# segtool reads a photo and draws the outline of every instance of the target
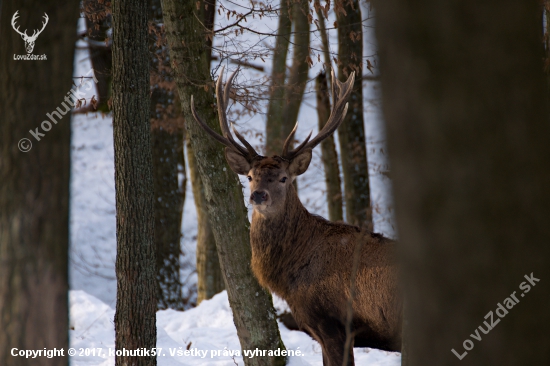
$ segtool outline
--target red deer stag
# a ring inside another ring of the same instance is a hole
[[[300,328],[308,333],[322,345],[323,366],[342,366],[345,354],[347,306],[350,295],[352,265],[356,243],[362,240],[362,247],[355,279],[356,292],[352,304],[352,328],[356,346],[369,347],[399,352],[401,340],[401,305],[397,291],[396,269],[393,263],[393,242],[381,236],[344,223],[330,222],[320,217],[309,213],[301,203],[292,182],[297,176],[306,172],[312,157],[312,149],[334,132],[344,119],[347,109],[346,101],[354,85],[354,73],[349,77],[346,83],[341,83],[332,75],[334,107],[329,119],[317,136],[310,140],[311,134],[300,145],[293,149],[289,148],[297,126],[286,139],[281,156],[264,157],[258,154],[242,135],[233,128],[233,132],[243,145],[236,142],[231,133],[226,114],[232,80],[235,74],[230,77],[222,91],[223,68],[216,86],[218,114],[223,136],[219,135],[205,124],[197,114],[191,97],[191,109],[194,117],[201,127],[216,140],[226,146],[225,157],[234,173],[247,176],[250,183],[250,202],[253,206],[250,240],[252,249],[252,269],[260,284],[286,300]],[[354,364],[352,347],[347,364]]]

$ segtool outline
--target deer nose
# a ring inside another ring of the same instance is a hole
[[[251,195],[251,200],[254,201],[255,204],[260,204],[265,201],[267,201],[267,193],[264,191],[254,191]]]

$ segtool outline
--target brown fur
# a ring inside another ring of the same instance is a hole
[[[396,272],[393,263],[393,254],[394,243],[380,235],[361,231],[357,227],[341,223],[330,222],[318,216],[310,214],[300,202],[290,178],[282,184],[279,179],[288,175],[288,163],[274,157],[254,162],[249,174],[251,178],[251,192],[258,190],[267,192],[274,211],[254,205],[251,231],[252,269],[261,284],[287,301],[300,328],[313,336],[322,345],[324,366],[341,366],[343,361],[347,307],[350,291],[350,279],[354,249],[358,240],[363,241],[360,262],[356,278],[356,296],[353,303],[353,328],[356,333],[356,345],[395,351],[400,350],[401,308],[397,295]]]
[[[282,156],[265,157],[258,155],[252,146],[234,129],[235,134],[244,146],[238,144],[232,137],[226,115],[226,100],[235,72],[230,76],[224,92],[222,87],[223,67],[216,85],[216,91],[222,136],[210,128],[197,114],[191,97],[191,110],[196,121],[212,137],[226,146],[226,158],[232,170],[238,174],[248,175],[251,191],[250,201],[254,208],[250,237],[252,249],[252,269],[261,284],[286,300],[300,328],[315,338],[322,346],[324,366],[343,366],[346,335],[345,329],[354,253],[357,243],[363,243],[356,279],[356,295],[353,302],[353,315],[352,326],[355,337],[355,345],[397,351],[401,348],[401,305],[397,293],[396,269],[393,263],[394,242],[383,237],[343,223],[334,223],[309,213],[300,202],[292,182],[296,177],[306,171],[311,161],[312,149],[334,132],[344,119],[347,109],[346,101],[353,87],[355,76],[353,71],[345,83],[340,82],[332,73],[334,106],[328,121],[314,139],[308,138],[294,150],[289,150],[297,125],[287,138],[283,146]],[[353,352],[350,352],[348,365],[354,365]]]

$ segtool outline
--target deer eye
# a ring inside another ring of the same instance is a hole
[[[248,181],[251,182],[252,181],[252,177],[251,176],[247,176]]]
[[[280,181],[281,183],[285,183],[287,179],[287,177],[283,177]]]

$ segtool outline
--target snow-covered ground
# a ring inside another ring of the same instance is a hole
[[[198,307],[185,311],[164,310],[157,313],[157,348],[161,348],[157,361],[159,366],[177,366],[182,365],[219,366],[244,365],[242,356],[235,356],[241,350],[228,301],[226,290],[210,300],[203,301]],[[70,346],[75,349],[76,355],[69,358],[72,366],[90,366],[94,365],[109,366],[114,365],[114,355],[109,355],[114,349],[114,309],[86,292],[73,289],[70,293]],[[321,346],[304,333],[290,330],[279,323],[281,335],[286,349],[301,355],[289,357],[289,366],[309,366],[322,365]],[[355,348],[356,365],[383,366],[398,366],[401,362],[400,354],[364,348],[364,349]]]
[[[112,117],[91,115],[73,115],[72,122],[71,190],[70,225],[71,240],[70,253],[70,316],[71,320],[70,345],[77,350],[77,355],[71,358],[72,366],[114,365],[114,356],[108,356],[109,348],[114,350],[114,311],[116,295],[116,286],[114,266],[116,253],[115,204]],[[182,312],[167,310],[157,312],[158,345],[164,355],[158,358],[159,366],[178,365],[243,365],[242,357],[223,356],[224,349],[234,352],[240,348],[225,291],[195,308]],[[379,110],[378,86],[376,82],[365,81],[365,122],[372,202],[374,209],[375,230],[388,236],[395,237],[389,179],[384,172],[388,170],[385,146],[385,138]],[[192,192],[189,179],[182,223],[182,264],[181,277],[190,293],[196,285],[195,256],[197,225]],[[298,179],[300,198],[311,212],[327,217],[323,169],[320,159],[320,151],[316,150],[309,170]],[[288,330],[280,323],[281,334],[287,350],[300,351],[303,355],[290,357],[290,365],[322,365],[320,345],[304,333]],[[296,138],[302,139],[312,130],[316,130],[317,120],[313,83],[309,83],[299,117],[300,125]],[[367,349],[355,349],[356,365],[398,366],[401,360],[400,354]],[[246,120],[235,121],[239,129],[263,132],[266,121],[261,113]],[[85,75],[91,68],[86,51],[77,50],[75,61],[75,76]],[[258,79],[270,74],[270,65],[267,59],[265,73],[243,69],[242,80]],[[187,347],[208,352],[207,356],[171,356],[171,352],[185,351]],[[373,35],[364,37],[365,55],[373,54]],[[263,18],[261,22],[264,30],[269,31],[276,28],[276,20]],[[316,64],[310,71],[310,79],[320,71],[320,64]],[[221,351],[222,356],[211,357],[210,350]],[[276,300],[276,307],[280,309],[285,306],[282,300]],[[93,355],[93,349],[102,348],[102,355]],[[252,140],[253,145],[260,145],[260,139]],[[247,183],[243,181],[245,197],[247,193]],[[86,349],[81,356],[79,348]],[[336,38],[334,31],[330,39]]]

